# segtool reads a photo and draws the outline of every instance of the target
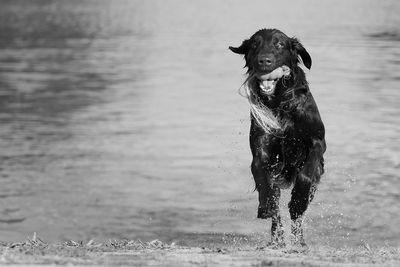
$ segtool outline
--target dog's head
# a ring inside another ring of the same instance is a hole
[[[249,75],[253,75],[261,81],[260,86],[265,88],[264,93],[271,96],[274,92],[277,81],[284,75],[280,67],[284,66],[293,71],[300,62],[300,58],[306,68],[310,69],[312,62],[310,55],[299,41],[295,38],[290,38],[282,32],[276,29],[263,29],[258,31],[249,39],[244,40],[242,44],[238,47],[229,47],[230,50],[235,53],[244,55]]]
[[[301,58],[305,66],[310,70],[312,62],[310,55],[299,41],[295,38],[290,38],[282,32],[276,29],[263,29],[258,31],[249,39],[244,40],[242,44],[238,47],[229,47],[230,50],[235,53],[244,55],[246,62],[246,67],[248,67],[249,71],[255,71],[259,73],[266,74],[283,65],[292,66],[299,63],[299,57]]]

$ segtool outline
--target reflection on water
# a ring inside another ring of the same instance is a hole
[[[257,199],[249,169],[250,157],[248,146],[248,108],[245,100],[236,93],[243,79],[242,60],[227,51],[228,46],[237,44],[261,27],[276,27],[301,39],[313,58],[313,68],[308,75],[313,93],[319,105],[327,130],[328,151],[326,157],[327,171],[307,218],[307,233],[312,244],[353,245],[363,242],[399,244],[399,152],[400,111],[399,107],[400,37],[397,1],[355,0],[345,4],[305,0],[286,6],[282,3],[258,1],[250,6],[239,1],[231,1],[227,10],[227,1],[105,1],[18,0],[2,2],[0,13],[0,158],[0,235],[2,240],[21,240],[35,231],[46,240],[125,238],[176,240],[185,244],[199,244],[203,242],[262,242],[268,239],[265,222],[255,219]],[[284,209],[289,197],[287,191],[281,204]],[[275,8],[260,8],[274,4]]]

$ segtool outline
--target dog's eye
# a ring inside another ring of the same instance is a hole
[[[284,43],[279,41],[279,42],[276,43],[276,47],[279,49],[283,48],[284,47]]]
[[[261,36],[255,36],[251,44],[251,48],[254,49],[255,49],[261,44],[263,40]]]

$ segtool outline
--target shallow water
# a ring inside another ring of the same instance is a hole
[[[364,243],[398,245],[400,239],[399,220],[400,122],[400,29],[400,2],[371,0],[335,1],[302,0],[287,6],[282,2],[254,1],[250,6],[242,1],[130,1],[126,0],[40,1],[2,1],[0,12],[0,241],[14,241],[24,239],[35,231],[45,240],[126,238],[147,240],[156,239],[192,244],[203,242],[262,242],[268,239],[267,222],[255,219],[257,199],[249,168],[251,158],[248,146],[249,111],[246,101],[236,92],[244,79],[243,60],[226,49],[230,45],[238,45],[261,27],[275,27],[300,39],[313,58],[313,67],[307,76],[327,129],[326,173],[306,219],[306,233],[312,245],[352,246]],[[289,191],[281,200],[288,225],[286,207]]]

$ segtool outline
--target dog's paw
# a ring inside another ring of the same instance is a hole
[[[280,241],[272,241],[267,243],[267,248],[272,249],[282,249],[286,247],[286,243],[282,240]]]
[[[304,237],[301,230],[301,234],[292,234],[290,237],[290,246],[289,251],[293,252],[294,253],[301,253],[305,252],[309,250],[309,248],[305,241]]]
[[[304,253],[309,251],[309,249],[308,245],[304,242],[298,242],[294,243],[292,241],[288,249],[287,250],[288,253]]]

